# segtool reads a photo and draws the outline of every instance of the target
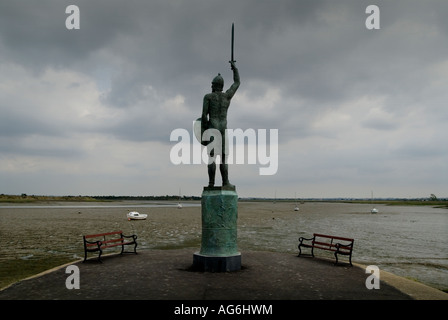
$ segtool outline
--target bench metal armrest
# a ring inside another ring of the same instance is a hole
[[[300,237],[299,240],[300,243],[304,242],[302,241],[305,240],[309,241],[314,240],[314,237],[310,238],[308,238]]]
[[[338,252],[340,248],[350,250],[352,250],[353,246],[353,242],[352,242],[348,244],[336,243],[335,246],[337,250]]]
[[[102,244],[102,241],[91,241],[85,240],[85,243],[88,244],[97,244],[99,248]]]
[[[128,236],[123,234],[121,235],[125,238],[133,238],[134,242],[137,238],[137,235],[130,235]]]

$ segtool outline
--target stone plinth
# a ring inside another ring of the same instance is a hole
[[[238,251],[237,246],[237,216],[238,196],[234,187],[204,187],[201,204],[202,210],[202,239],[200,252],[195,253],[193,257],[193,265],[195,269],[202,271],[223,272],[241,270],[241,255]]]
[[[227,272],[236,271],[241,269],[241,255],[240,253],[230,256],[218,256],[202,255],[197,251],[193,256],[193,266],[196,271],[207,272]]]

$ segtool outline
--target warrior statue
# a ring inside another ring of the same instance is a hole
[[[230,103],[240,84],[239,74],[233,56],[234,29],[232,24],[232,47],[230,64],[232,69],[234,82],[227,91],[223,92],[224,81],[219,73],[212,81],[212,92],[205,95],[203,101],[202,116],[194,122],[194,133],[197,140],[207,147],[207,153],[209,157],[208,166],[209,183],[208,187],[204,187],[201,197],[202,229],[201,250],[193,255],[193,265],[195,269],[200,271],[223,272],[241,270],[241,255],[237,247],[237,228],[238,196],[234,186],[230,184],[228,174],[228,155],[227,122],[227,114]],[[215,187],[216,160],[218,155],[221,161],[219,166],[222,178],[222,187]]]
[[[221,75],[219,74],[212,80],[212,93],[206,94],[203,100],[203,108],[201,122],[202,129],[215,129],[219,131],[221,135],[221,151],[219,154],[221,159],[220,170],[222,178],[223,186],[232,186],[229,181],[228,175],[227,152],[228,149],[226,144],[228,143],[226,138],[227,120],[227,111],[230,105],[231,100],[240,85],[240,79],[238,71],[235,65],[235,61],[230,61],[234,82],[226,92],[223,92],[224,81]],[[215,183],[216,164],[214,160],[212,163],[208,164],[209,187],[213,187]],[[218,150],[211,149],[213,150],[209,150],[209,156],[213,158],[217,155],[213,154]]]

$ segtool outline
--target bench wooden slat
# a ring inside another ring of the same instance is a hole
[[[315,248],[331,251],[337,251],[337,249],[333,249],[331,248],[318,246],[314,245],[313,247]]]
[[[121,242],[116,245],[120,245],[123,241],[124,243],[124,239],[122,238],[117,238],[119,239],[105,240],[107,241],[100,240],[99,242],[100,242],[103,244],[100,246],[104,247],[106,247],[102,245],[105,244],[117,242]],[[91,246],[97,246],[97,242],[96,241],[92,243],[86,243],[86,246],[90,247]]]
[[[335,236],[333,236],[321,234],[314,233],[315,236],[318,237],[330,238],[335,239],[349,241],[354,241],[354,239],[350,238]]]
[[[101,241],[103,244],[108,243],[119,242],[123,242],[124,240],[124,238],[116,238],[118,239],[113,239],[102,241]]]
[[[122,242],[114,244],[104,246],[100,246],[103,248],[116,247],[114,246],[127,245],[134,244],[134,242]]]
[[[324,242],[316,241],[311,242],[314,244],[321,245],[329,247],[335,247],[336,245],[336,244]]]
[[[112,232],[98,234],[88,235],[83,236],[86,238],[89,238],[102,237],[110,235],[118,234],[122,234],[122,231],[116,231]]]
[[[97,246],[99,245],[95,242],[96,243],[88,243],[84,244],[88,247]]]

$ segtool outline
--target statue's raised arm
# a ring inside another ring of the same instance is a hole
[[[240,78],[238,69],[235,65],[235,61],[229,61],[231,65],[231,69],[233,70],[233,79],[234,81],[230,88],[226,91],[226,95],[227,94],[229,99],[231,99],[239,87],[240,85]]]

